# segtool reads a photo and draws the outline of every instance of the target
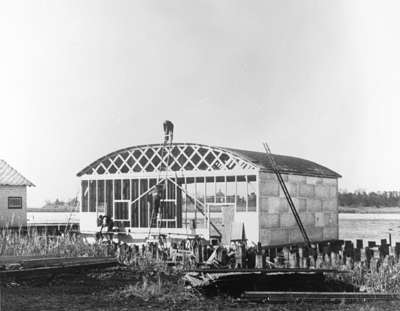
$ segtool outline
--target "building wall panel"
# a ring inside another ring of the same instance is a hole
[[[283,178],[302,221],[311,240],[316,241],[330,240],[338,238],[338,221],[337,179],[301,176],[282,174]],[[300,243],[304,242],[303,238],[287,201],[277,179],[272,177],[270,173],[260,172],[259,219],[260,241],[264,246],[282,245],[292,243]],[[277,186],[279,191],[271,191],[271,189],[276,189]]]

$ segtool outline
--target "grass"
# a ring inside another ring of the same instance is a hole
[[[381,292],[399,294],[400,292],[400,263],[395,263],[392,265],[388,265],[384,264],[380,267],[379,271],[371,271],[365,267],[357,264],[347,276],[347,281],[355,285],[359,286],[361,290],[366,290],[370,292]]]
[[[46,237],[35,230],[31,230],[27,232],[23,232],[23,230],[16,230],[8,228],[4,228],[0,230],[0,256],[43,256],[54,257],[101,256],[106,256],[109,250],[107,245],[87,242],[84,237],[66,232],[62,236]]]

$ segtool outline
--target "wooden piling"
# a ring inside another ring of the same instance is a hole
[[[299,247],[298,250],[299,266],[301,268],[305,268],[303,258],[304,260],[304,251],[303,247]]]
[[[374,241],[368,241],[368,247],[371,248],[376,247],[376,242]]]

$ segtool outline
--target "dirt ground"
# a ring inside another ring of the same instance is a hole
[[[400,310],[400,301],[366,304],[277,304],[273,305],[243,302],[227,297],[207,298],[184,289],[183,284],[176,276],[165,276],[157,282],[161,282],[162,293],[156,293],[157,289],[150,284],[139,288],[135,287],[139,280],[143,281],[142,274],[128,269],[115,269],[106,271],[75,275],[66,275],[44,280],[44,279],[3,284],[2,291],[2,311],[45,310],[154,310],[255,310],[283,311],[290,310],[302,311],[311,310],[349,310],[376,311],[380,310],[389,311]]]

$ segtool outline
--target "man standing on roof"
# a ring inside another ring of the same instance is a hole
[[[166,143],[172,144],[173,138],[173,134],[174,126],[172,122],[168,120],[166,120],[163,125],[165,135],[164,140],[164,144],[168,144]]]

